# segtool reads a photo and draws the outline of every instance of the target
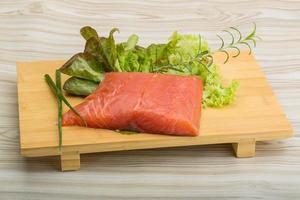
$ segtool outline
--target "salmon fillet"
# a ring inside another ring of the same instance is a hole
[[[112,72],[106,74],[104,79],[97,89],[80,104],[74,107],[85,121],[88,127],[118,130],[127,130],[141,132],[175,135],[198,136],[200,119],[202,94],[202,81],[197,77],[189,76],[189,77],[173,75],[147,73],[129,72]],[[74,125],[85,126],[79,118],[70,110],[63,115],[63,126],[72,126]]]

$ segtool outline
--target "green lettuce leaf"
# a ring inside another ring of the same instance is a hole
[[[123,71],[131,72],[134,71],[139,71],[140,67],[139,56],[135,52],[131,50],[128,50],[126,51],[121,52],[123,53],[119,53],[118,58],[119,66],[122,72]]]
[[[97,82],[100,82],[104,77],[104,71],[101,65],[95,57],[87,53],[79,53],[75,55],[64,64],[59,70],[63,73],[68,75]]]
[[[187,63],[194,59],[200,53],[205,51],[209,52],[208,44],[207,42],[202,36],[198,35],[182,35],[177,32],[174,32],[171,38],[170,37],[169,46],[170,52],[168,57],[170,65],[179,65],[182,63]]]
[[[90,94],[95,91],[99,84],[99,83],[92,81],[91,81],[84,79],[73,77],[70,78],[65,81],[63,88],[66,92],[70,94],[82,96],[86,96]]]
[[[117,45],[118,59],[119,66],[121,70],[122,71],[131,72],[135,71],[136,72],[149,72],[149,70],[148,65],[150,66],[150,64],[149,63],[146,67],[145,65],[146,51],[146,49],[137,45],[138,40],[138,36],[136,35],[132,35],[128,38],[127,42],[121,43]]]
[[[98,61],[100,63],[104,66],[105,71],[120,71],[118,62],[117,57],[117,51],[115,41],[113,35],[116,31],[120,31],[119,30],[115,28],[111,30],[108,38],[102,37],[98,37],[98,36],[97,32],[96,34],[84,33],[84,35],[83,35],[87,40],[85,46],[84,52],[93,55]]]
[[[235,97],[236,90],[237,90],[239,86],[238,82],[234,80],[226,87],[222,86],[221,79],[220,75],[217,70],[217,66],[213,65],[210,73],[208,73],[204,76],[200,76],[204,78],[203,99],[202,103],[204,107],[214,107],[218,108],[226,106],[230,104],[234,101]]]
[[[125,49],[123,50],[130,50],[134,49],[138,42],[139,37],[136,35],[134,34],[130,36],[125,44]]]
[[[102,57],[104,61],[106,68],[112,71],[121,71],[117,60],[117,51],[115,41],[113,35],[115,32],[119,32],[119,29],[115,28],[113,28],[110,32],[108,38],[99,38],[99,53]]]
[[[88,40],[92,37],[98,38],[98,35],[96,30],[89,26],[84,26],[86,27],[82,27],[80,31],[80,32],[82,36],[82,38],[83,36],[85,40]]]

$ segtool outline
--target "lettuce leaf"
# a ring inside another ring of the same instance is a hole
[[[220,75],[217,70],[217,66],[213,65],[210,73],[207,73],[205,77],[203,93],[203,99],[202,103],[204,107],[213,107],[220,108],[229,105],[234,101],[235,97],[235,93],[239,86],[239,83],[235,80],[231,81],[231,83],[226,87],[222,86],[221,79]]]
[[[140,67],[141,63],[139,60],[139,57],[142,53],[143,55],[142,49],[141,49],[136,46],[138,41],[138,36],[136,35],[132,35],[128,38],[127,42],[121,43],[117,45],[118,59],[119,67],[121,70],[122,71],[130,72],[135,71],[140,71]],[[142,51],[140,53],[136,52],[138,51]]]
[[[104,72],[115,71],[121,71],[118,66],[119,66],[117,58],[117,51],[115,42],[113,34],[119,30],[115,28],[111,30],[107,38],[103,37],[99,37],[97,33],[92,27],[86,26],[80,30],[82,36],[85,38],[86,42],[85,46],[84,53],[80,53],[76,54],[63,65],[60,69],[61,72],[68,75],[92,81],[99,82],[103,79]]]
[[[82,36],[86,41],[93,37],[98,38],[98,35],[96,30],[89,26],[84,26],[86,27],[82,27],[80,31],[80,32]]]
[[[174,32],[170,39],[169,44],[172,50],[169,56],[169,62],[174,65],[184,62],[188,62],[195,58],[200,52],[209,51],[208,44],[207,42],[202,36],[198,35],[182,35],[177,32]]]
[[[117,58],[117,51],[115,42],[113,34],[116,32],[119,32],[119,29],[115,28],[113,28],[110,32],[108,38],[99,38],[99,53],[102,57],[104,61],[106,68],[113,71],[121,71],[119,67],[118,61]]]
[[[101,64],[98,61],[95,57],[90,54],[86,53],[80,53],[76,54],[63,65],[60,69],[61,72],[70,76],[72,76],[97,82],[100,82],[104,77],[104,71]]]
[[[70,94],[82,96],[86,96],[90,94],[94,91],[95,91],[99,84],[99,83],[92,81],[75,77],[71,77],[65,81],[63,88],[66,92]]]
[[[110,31],[108,38],[102,37],[98,37],[98,34],[93,32],[87,28],[83,29],[85,30],[81,30],[82,35],[86,40],[86,42],[84,52],[93,55],[98,61],[100,63],[104,66],[105,71],[120,71],[118,62],[117,57],[117,49],[114,38],[113,34],[120,31],[118,29],[114,28]]]
[[[138,42],[139,37],[136,35],[134,34],[130,36],[125,44],[125,50],[130,50],[135,48],[135,47]]]

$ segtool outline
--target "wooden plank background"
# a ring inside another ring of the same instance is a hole
[[[166,199],[217,199],[221,198],[234,199],[299,199],[300,195],[300,56],[300,2],[291,0],[273,1],[227,0],[199,1],[195,0],[179,1],[169,1],[158,0],[148,1],[128,0],[98,1],[94,0],[82,1],[61,0],[45,1],[19,0],[0,0],[0,179],[0,199],[100,199],[151,199],[155,198]],[[249,159],[234,159],[230,145],[217,145],[108,153],[84,155],[81,159],[82,169],[76,172],[62,173],[56,170],[56,158],[39,158],[27,159],[20,156],[19,151],[17,98],[15,61],[24,60],[65,59],[82,50],[84,41],[80,37],[78,32],[82,25],[94,25],[101,34],[107,34],[111,27],[119,27],[121,31],[117,38],[119,41],[127,38],[130,33],[140,34],[142,44],[148,44],[152,41],[159,42],[165,41],[174,30],[190,33],[201,33],[208,39],[211,45],[216,47],[219,42],[215,34],[228,26],[238,26],[244,31],[250,30],[251,22],[257,22],[258,33],[263,39],[255,51],[256,56],[294,128],[295,137],[284,141],[261,142],[257,144],[257,156]]]

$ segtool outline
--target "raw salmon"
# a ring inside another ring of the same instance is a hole
[[[199,128],[202,94],[202,81],[197,77],[147,73],[129,72],[113,72],[111,73],[106,73],[105,78],[96,90],[80,104],[74,107],[79,113],[85,121],[88,127],[118,130],[128,130],[141,132],[176,135],[196,136],[199,132]],[[76,125],[85,126],[82,122],[72,111],[68,111],[63,116],[63,126],[69,126]]]

